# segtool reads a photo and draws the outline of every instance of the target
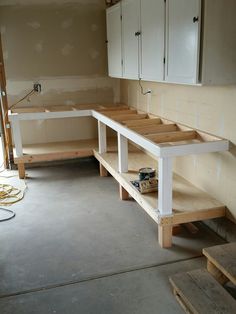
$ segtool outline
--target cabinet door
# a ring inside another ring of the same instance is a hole
[[[121,33],[121,7],[120,3],[117,4],[107,9],[106,13],[107,27],[107,38],[108,44],[107,42],[108,56],[108,70],[109,76],[114,77],[122,77],[122,66]]]
[[[166,81],[170,82],[185,83],[197,83],[198,81],[199,60],[200,40],[199,41],[200,34],[201,0],[167,0],[166,15],[167,13],[166,20]]]
[[[165,4],[163,0],[141,0],[141,49],[141,78],[145,80],[158,81],[164,81],[164,52],[165,38],[164,40],[165,32]]]
[[[131,79],[138,79],[140,75],[139,53],[140,37],[136,32],[140,32],[140,0],[122,0],[122,18],[123,50],[123,77]]]

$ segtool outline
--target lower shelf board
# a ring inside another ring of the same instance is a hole
[[[140,150],[133,150],[129,151],[129,158],[128,173],[118,173],[118,156],[117,151],[110,150],[106,153],[100,154],[94,149],[94,155],[97,159],[119,183],[138,203],[151,217],[158,225],[173,225],[220,217],[225,216],[225,206],[218,201],[199,189],[183,178],[175,173],[173,176],[173,215],[169,217],[161,217],[158,212],[157,208],[158,204],[158,192],[143,194],[139,193],[136,188],[129,182],[138,179],[138,172],[141,167],[151,167],[157,169],[158,165],[157,161]]]
[[[161,217],[158,212],[157,208],[158,204],[158,193],[156,192],[145,194],[140,194],[130,181],[138,179],[138,172],[140,168],[147,167],[158,168],[158,162],[154,158],[133,146],[129,145],[129,172],[120,174],[118,171],[118,159],[116,138],[108,138],[108,152],[104,154],[99,154],[97,150],[98,144],[96,139],[67,142],[61,142],[41,144],[25,145],[23,149],[24,156],[20,157],[15,157],[15,163],[19,165],[30,163],[53,161],[70,159],[84,157],[95,156],[97,159],[118,182],[139,204],[152,218],[157,224],[165,226],[191,222],[225,216],[225,206],[204,192],[197,188],[180,176],[176,174],[173,175],[173,215],[169,217]]]
[[[49,161],[70,159],[82,157],[86,157],[93,156],[93,149],[98,147],[98,143],[97,139],[91,139],[87,140],[82,140],[66,142],[59,142],[38,144],[24,145],[23,152],[24,156],[20,157],[15,157],[14,160],[16,164],[23,163],[27,163],[44,162]]]

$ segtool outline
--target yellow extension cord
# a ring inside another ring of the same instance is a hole
[[[18,202],[23,199],[25,189],[23,190],[21,190],[8,184],[0,184],[0,206],[9,206]]]
[[[0,206],[10,206],[18,202],[24,198],[24,194],[27,187],[26,183],[24,180],[25,188],[22,190],[13,186],[9,184],[0,184]],[[12,178],[18,176],[16,175],[9,175],[11,176],[0,175],[0,178],[4,178],[7,179]],[[1,170],[0,170],[0,174],[1,173],[5,171],[5,169]],[[3,163],[0,167],[0,169],[1,169],[3,165]]]

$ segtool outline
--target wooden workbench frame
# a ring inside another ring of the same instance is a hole
[[[148,123],[148,115],[144,113],[134,113],[133,109],[120,107],[120,112],[112,108],[96,107],[90,110],[82,110],[74,108],[70,111],[55,111],[16,113],[9,112],[13,137],[15,145],[15,160],[24,160],[21,134],[20,129],[20,121],[39,120],[64,118],[79,117],[94,117],[98,122],[98,130],[99,152],[101,155],[107,151],[107,141],[106,128],[107,126],[117,132],[118,142],[118,168],[120,173],[124,173],[128,171],[128,140],[136,144],[144,150],[158,158],[158,199],[156,211],[159,221],[166,221],[171,220],[173,215],[172,204],[172,166],[174,157],[195,154],[225,151],[229,149],[229,141],[200,131],[194,130],[179,124],[175,124],[179,129],[175,133],[172,129],[173,122],[163,119],[169,126],[165,127],[165,132],[156,132],[149,134],[140,134],[140,128],[135,127],[135,121],[143,121],[146,123],[138,122],[138,126]],[[162,223],[159,229],[159,241],[161,246],[167,247],[171,246],[172,224],[168,222],[166,225]],[[24,163],[18,162],[20,176],[24,176]],[[193,140],[201,138],[198,142]],[[159,117],[155,119],[162,120]],[[168,133],[166,131],[169,127]]]

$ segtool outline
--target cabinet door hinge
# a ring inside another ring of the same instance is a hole
[[[121,63],[122,67],[123,66],[124,62],[122,58]]]

